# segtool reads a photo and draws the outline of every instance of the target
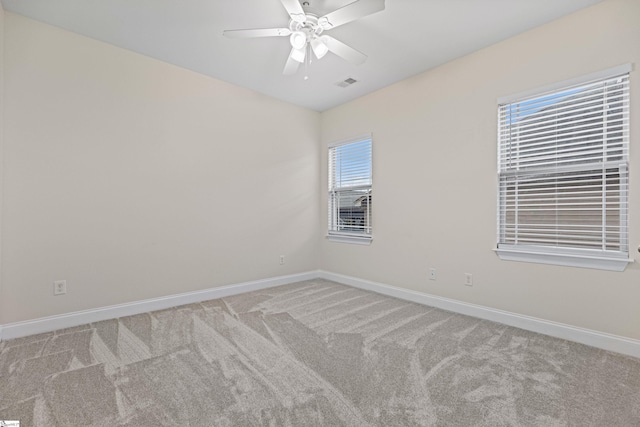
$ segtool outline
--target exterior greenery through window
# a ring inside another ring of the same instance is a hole
[[[357,243],[369,243],[371,238],[372,224],[372,203],[372,137],[368,135],[359,138],[336,144],[330,146],[328,154],[329,206],[329,239]]]
[[[616,270],[623,270],[628,261],[628,204],[629,74],[625,72],[504,103],[499,106],[498,164],[499,184],[498,217],[498,254],[504,259],[510,259]]]

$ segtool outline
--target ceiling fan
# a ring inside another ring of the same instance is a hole
[[[310,60],[311,51],[319,60],[330,52],[356,65],[362,64],[366,60],[367,56],[361,52],[326,34],[324,32],[366,16],[383,10],[385,6],[385,0],[357,0],[343,7],[322,16],[312,13],[309,7],[309,1],[289,0],[280,0],[290,17],[288,28],[253,29],[225,30],[222,35],[231,38],[284,37],[288,37],[292,48],[284,67],[283,74],[290,75],[295,73],[301,63]]]

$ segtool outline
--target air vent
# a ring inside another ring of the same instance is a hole
[[[358,81],[353,78],[349,77],[342,81],[336,84],[337,86],[345,88],[357,82]]]

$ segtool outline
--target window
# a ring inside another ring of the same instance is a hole
[[[371,134],[359,138],[331,145],[328,152],[329,208],[329,240],[366,244],[370,243],[372,226],[371,218],[372,176],[372,143]]]
[[[628,176],[629,66],[606,72],[607,77],[587,78],[578,84],[569,84],[558,90],[541,92],[533,96],[522,97],[499,104],[498,161],[499,187],[498,214],[498,255],[503,259],[537,262],[622,271],[630,260],[628,255]]]

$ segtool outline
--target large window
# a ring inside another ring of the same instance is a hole
[[[371,239],[372,223],[371,207],[372,187],[372,137],[368,135],[359,138],[336,144],[330,146],[328,154],[329,224],[329,239],[355,243],[369,243]]]
[[[606,72],[606,77],[588,78],[580,83],[499,103],[498,161],[499,185],[498,218],[498,254],[505,259],[597,268],[622,271],[630,260],[628,254],[628,166],[629,76],[627,66]]]

